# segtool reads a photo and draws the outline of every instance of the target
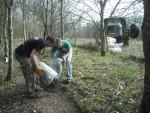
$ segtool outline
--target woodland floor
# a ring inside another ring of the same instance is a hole
[[[129,42],[129,47],[123,48],[123,53],[114,53],[108,52],[105,57],[101,57],[100,52],[95,51],[91,43],[74,48],[73,65],[73,72],[74,80],[70,85],[63,84],[63,80],[67,77],[62,76],[58,84],[55,88],[52,88],[47,91],[43,91],[37,92],[38,96],[35,98],[29,99],[24,96],[24,80],[22,76],[21,72],[16,61],[14,64],[14,71],[13,76],[11,81],[7,82],[3,80],[6,75],[7,67],[4,62],[0,60],[0,113],[81,113],[136,113],[140,104],[141,99],[142,95],[143,84],[144,70],[144,60],[142,48],[142,42],[137,40],[138,41],[134,40]],[[43,61],[49,63],[49,54],[46,49],[46,53],[42,56]],[[65,75],[65,71],[63,71],[63,75]]]
[[[22,75],[21,71],[18,64],[14,58],[14,70],[12,78],[12,80],[7,82],[7,81],[4,80],[6,76],[7,72],[7,65],[8,64],[4,63],[4,59],[1,55],[0,62],[0,105],[0,113],[80,113],[80,112],[77,107],[74,103],[72,98],[71,93],[68,94],[64,92],[62,87],[68,84],[64,84],[63,81],[64,80],[60,80],[56,86],[48,89],[46,91],[41,88],[41,90],[37,92],[36,91],[36,96],[33,98],[27,98],[24,93],[24,79]]]
[[[1,96],[0,103],[0,107],[1,105],[0,112],[1,113],[79,113],[78,109],[76,107],[71,100],[72,99],[67,98],[66,96],[60,88],[50,89],[52,90],[47,91],[43,91],[37,92],[37,97],[30,99],[32,98],[26,98],[23,94],[23,88],[22,84],[17,83],[17,84],[9,89],[9,88],[2,92],[1,91],[0,98]],[[13,86],[13,83],[12,84]]]

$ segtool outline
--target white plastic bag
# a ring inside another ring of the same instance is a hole
[[[114,48],[109,48],[109,51],[116,53],[118,53],[122,52],[122,48],[120,47],[112,47]]]
[[[62,63],[61,65],[62,59],[60,58],[53,58],[50,63],[51,68],[55,70],[58,74],[60,77],[62,70]]]
[[[57,72],[49,66],[43,62],[39,62],[38,65],[43,71],[43,72],[39,79],[42,86],[45,87],[49,86],[52,82],[54,80],[58,79],[59,77]]]

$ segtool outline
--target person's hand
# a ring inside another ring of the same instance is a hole
[[[61,61],[62,65],[64,65],[64,64],[66,60],[67,59],[63,57],[62,59],[62,63]]]
[[[64,58],[63,56],[62,61],[65,62],[66,60],[65,56]]]
[[[34,67],[34,71],[37,75],[41,76],[43,71],[42,69],[38,67]]]

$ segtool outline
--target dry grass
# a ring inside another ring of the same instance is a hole
[[[108,113],[112,113],[116,112],[121,113],[135,113],[137,110],[140,103],[141,96],[143,84],[144,62],[143,54],[142,49],[142,42],[140,41],[134,40],[130,40],[130,46],[125,48],[123,48],[123,52],[118,54],[107,53],[106,57],[101,57],[100,53],[99,53],[95,51],[91,51],[91,49],[88,49],[89,44],[86,48],[75,48],[74,51],[74,74],[75,80],[74,84],[70,86],[73,90],[74,96],[74,98],[77,104],[84,112],[89,113],[95,112]]]

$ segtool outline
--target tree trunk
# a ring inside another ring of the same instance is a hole
[[[0,11],[1,11],[0,14],[1,15],[0,18],[0,34],[1,32],[0,37],[0,46],[2,43],[2,39],[4,36],[4,26],[5,14],[4,16],[5,12],[4,13],[5,9],[5,5],[4,2],[5,4],[4,0],[1,0],[0,3],[1,4]]]
[[[51,0],[51,15],[50,19],[51,17],[50,26],[50,33],[52,37],[54,34],[54,30],[53,32],[54,28],[53,30],[54,24],[54,5],[53,7],[54,3],[53,5],[53,0]]]
[[[26,21],[25,8],[26,0],[23,0],[22,4],[23,4],[22,12],[23,14],[23,34],[24,40],[25,42],[27,38],[26,37]]]
[[[105,7],[101,6],[102,8],[101,9],[101,13],[100,18],[101,16],[100,25],[100,31],[101,45],[101,56],[105,56],[106,54],[105,43],[105,39],[104,26],[104,8]]]
[[[106,46],[106,39],[105,41],[106,36],[105,38],[104,24],[104,11],[106,4],[108,0],[100,0],[100,8],[101,6],[100,10],[101,8],[100,17],[100,34],[99,34],[101,41],[101,56],[105,56],[106,54],[106,49],[105,44]]]
[[[145,70],[144,83],[143,98],[142,96],[141,108],[139,112],[140,113],[150,113],[150,31],[149,33],[150,25],[150,1],[148,0],[143,0],[144,2],[144,16],[142,28],[143,36],[143,47],[144,51],[145,63]]]
[[[26,38],[31,38],[30,33],[30,26],[29,28],[30,24],[30,10],[29,12],[30,8],[28,7],[26,7],[27,14],[26,15],[26,27],[25,25],[26,29]],[[31,1],[29,0],[27,0],[27,5],[30,6]]]
[[[48,0],[47,0],[46,5],[45,16],[44,29],[44,35],[43,33],[44,37],[45,38],[48,34],[48,2],[49,4]]]
[[[64,39],[64,30],[63,17],[63,0],[60,0],[61,4],[61,8],[60,12],[61,24],[60,22],[61,26],[61,39]]]
[[[44,28],[44,32],[43,36],[44,38],[48,35],[47,28],[47,24],[45,22]]]
[[[6,2],[5,3],[5,13],[4,22],[3,26],[4,24],[3,30],[4,28],[4,36],[3,34],[4,38],[4,55],[7,63],[8,55],[8,41],[7,32],[7,28],[8,14],[8,10]]]
[[[3,34],[3,28],[1,28],[1,32],[0,39],[0,45],[1,45]],[[2,25],[3,27],[3,24]]]
[[[45,25],[46,29],[46,35],[48,35],[48,7],[49,1],[47,0],[46,13],[46,27]]]
[[[13,36],[12,21],[12,14],[13,2],[15,1],[11,0],[10,1],[10,3],[8,7],[8,33],[9,47],[9,58],[8,67],[7,80],[11,80],[11,77],[13,69]]]

